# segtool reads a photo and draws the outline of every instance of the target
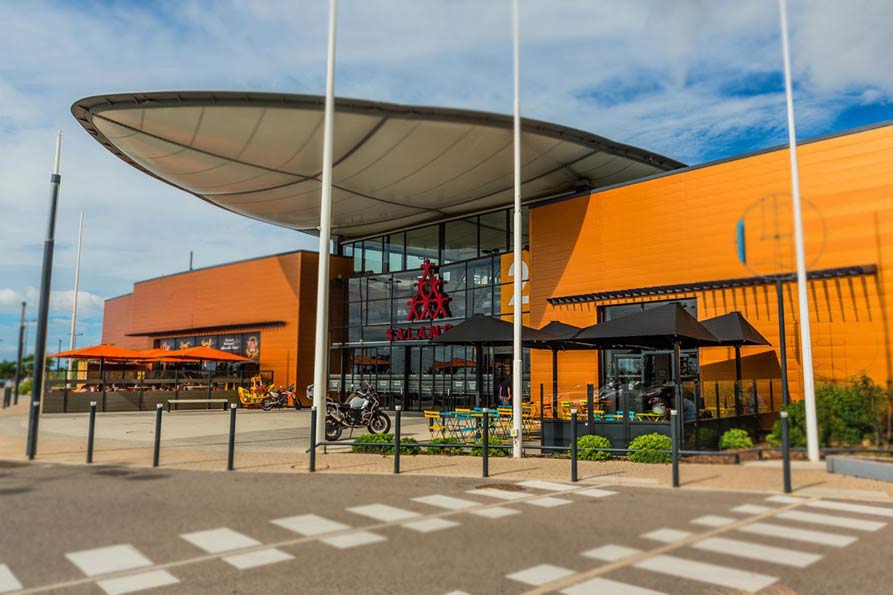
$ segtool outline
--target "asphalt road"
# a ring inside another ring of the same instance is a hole
[[[228,473],[0,462],[0,594],[21,584],[28,593],[126,593],[142,587],[152,593],[405,593],[410,594],[563,592],[569,594],[724,593],[761,590],[766,593],[890,593],[893,576],[888,560],[893,547],[893,507],[809,499],[769,499],[761,494],[611,486],[532,483],[435,477]]]

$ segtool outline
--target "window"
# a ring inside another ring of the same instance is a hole
[[[477,223],[476,219],[463,219],[461,220],[446,222],[444,229],[445,229],[444,250],[443,259],[445,263],[460,261],[476,258],[478,254],[477,243]]]
[[[425,259],[429,259],[432,263],[439,264],[439,225],[435,225],[408,231],[406,233],[406,269],[415,269],[420,268]]]
[[[498,211],[498,212],[481,215],[479,219],[480,229],[480,251],[481,255],[503,252],[508,251],[507,215],[507,211]]]
[[[400,271],[405,269],[404,258],[405,236],[402,232],[397,234],[392,234],[387,237],[387,243],[386,247],[388,271]]]
[[[364,241],[364,272],[381,273],[383,269],[383,251],[381,238],[377,238]]]

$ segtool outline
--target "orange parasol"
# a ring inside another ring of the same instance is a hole
[[[146,355],[142,352],[111,345],[100,344],[95,346],[86,347],[69,351],[48,355],[49,358],[79,359],[86,360],[127,361],[144,359]]]
[[[200,346],[178,350],[164,351],[160,357],[168,360],[187,361],[224,362],[250,362],[255,360],[235,354],[212,348]]]

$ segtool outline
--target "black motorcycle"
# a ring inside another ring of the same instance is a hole
[[[345,428],[349,428],[351,432],[356,428],[365,428],[372,434],[385,434],[391,429],[391,421],[381,408],[381,403],[378,393],[370,386],[364,385],[352,392],[345,403],[339,403],[330,398],[326,398],[326,420],[325,433],[327,441],[337,441],[341,436]]]

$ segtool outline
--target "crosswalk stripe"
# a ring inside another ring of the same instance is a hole
[[[272,520],[272,523],[289,530],[304,536],[311,536],[349,529],[349,526],[314,514],[299,515]]]
[[[719,565],[700,562],[674,556],[664,555],[658,555],[636,563],[633,567],[710,584],[752,592],[756,592],[776,582],[779,578],[753,572],[745,571]]]
[[[426,533],[453,527],[459,526],[459,523],[445,519],[439,518],[429,518],[408,522],[401,525],[403,527],[411,529],[421,533]]]
[[[290,554],[275,548],[271,548],[261,550],[222,557],[225,562],[240,570],[257,567],[294,559],[294,556]]]
[[[490,507],[469,511],[472,514],[486,518],[490,518],[494,519],[519,514],[520,511],[510,508],[499,506],[494,506]]]
[[[559,491],[568,491],[577,489],[579,487],[577,486],[560,483],[537,480],[525,480],[527,481],[519,482],[517,485],[528,488],[537,489],[554,492]]]
[[[575,574],[572,570],[548,564],[542,564],[530,568],[507,575],[506,578],[529,585],[535,586],[539,586],[574,575]]]
[[[595,488],[577,491],[575,494],[587,496],[592,497],[605,497],[618,494],[614,491],[599,489]]]
[[[122,595],[134,592],[176,584],[180,582],[175,576],[164,570],[151,571],[128,575],[123,577],[108,579],[97,581],[97,585],[108,595]]]
[[[226,527],[189,533],[181,534],[180,537],[208,553],[217,553],[260,545],[259,541]]]
[[[525,501],[526,504],[528,504],[545,508],[550,508],[573,503],[568,499],[546,496]]]
[[[74,564],[87,576],[93,576],[151,566],[152,562],[129,543],[69,553],[65,554],[66,558]]]
[[[582,556],[589,558],[607,562],[614,562],[641,553],[641,550],[634,548],[612,544],[607,544],[581,553]]]
[[[775,508],[758,505],[750,504],[746,504],[738,506],[731,509],[730,511],[745,514],[756,515],[771,512]]]
[[[692,520],[691,523],[709,527],[720,527],[729,525],[734,523],[737,519],[722,516],[712,515],[706,515]]]
[[[357,531],[348,533],[320,539],[320,541],[339,549],[345,549],[385,541],[386,537],[367,531]]]
[[[693,533],[686,531],[667,528],[663,528],[646,533],[640,536],[643,538],[664,543],[674,543],[691,537]]]
[[[413,501],[441,508],[452,510],[460,510],[481,505],[477,502],[443,495],[431,495],[428,496],[412,498]]]
[[[778,513],[776,517],[782,519],[830,526],[857,530],[871,532],[877,531],[885,526],[887,523],[866,520],[815,513],[798,510],[792,510]]]
[[[812,543],[837,547],[845,547],[857,541],[856,537],[841,535],[818,531],[800,529],[787,526],[757,522],[738,527],[738,531],[759,535]]]
[[[766,498],[767,501],[776,503],[785,504],[794,504],[806,502],[806,498],[791,496],[783,495],[774,495]]]
[[[6,564],[0,564],[0,593],[5,593],[22,589],[22,585],[15,576]]]
[[[666,595],[661,592],[600,577],[597,577],[580,583],[561,591],[562,595]]]
[[[471,495],[478,495],[490,497],[498,499],[511,501],[528,497],[529,495],[522,492],[516,492],[499,489],[489,488],[481,488],[467,491],[465,492]]]
[[[391,522],[412,519],[420,516],[418,513],[383,504],[372,504],[349,508],[347,510],[354,513],[384,522]]]
[[[807,503],[808,507],[844,512],[849,512],[889,517],[893,517],[893,508],[889,508],[840,502],[820,500],[815,500]]]
[[[721,537],[711,537],[692,544],[693,548],[701,550],[750,559],[803,568],[821,559],[821,555],[803,552],[786,548],[781,548]]]

